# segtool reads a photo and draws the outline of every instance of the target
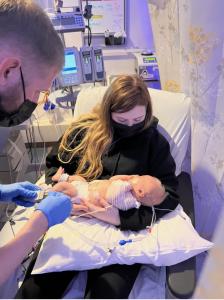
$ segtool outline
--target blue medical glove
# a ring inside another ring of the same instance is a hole
[[[47,197],[41,201],[41,203],[37,206],[36,210],[38,210],[42,211],[47,218],[48,220],[48,226],[50,227],[57,224],[61,223],[70,215],[72,207],[71,199],[67,196],[59,192],[49,192]]]
[[[41,189],[37,186],[31,183],[26,181],[26,182],[15,183],[11,184],[0,184],[0,201],[7,201],[5,202],[11,201],[19,205],[27,207],[33,206],[35,203],[34,201],[37,196],[37,191]]]

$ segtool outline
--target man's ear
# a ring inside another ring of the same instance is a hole
[[[21,65],[21,63],[19,59],[14,57],[7,57],[0,62],[0,86],[4,86],[8,84],[10,82],[17,82],[20,75],[19,69]]]

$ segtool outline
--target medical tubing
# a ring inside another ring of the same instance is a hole
[[[135,242],[140,241],[146,238],[148,236],[143,236],[145,237],[134,237],[136,238],[126,240],[122,239],[116,242],[110,243],[100,243],[100,246],[103,246],[109,249],[110,250],[115,248],[118,246],[123,246],[127,244],[127,243],[131,243]],[[76,230],[81,238],[83,238],[88,244],[92,245],[97,246],[97,241],[94,240],[85,236],[83,233],[76,229]],[[152,229],[152,228],[156,221],[156,215],[155,211],[157,208],[156,209],[153,205],[152,207],[152,211],[153,213],[151,222],[150,226],[147,226],[146,229]],[[88,215],[98,212],[102,212],[103,211],[101,208],[100,210],[96,210],[92,212],[88,212],[83,214],[79,216],[70,217],[69,219],[71,219],[69,221]],[[74,231],[74,230],[67,221],[63,224],[68,227],[69,227],[70,230]],[[157,209],[160,210],[165,210],[172,211],[174,210],[166,209]],[[112,207],[112,205],[110,205],[104,208],[108,209],[110,207]],[[157,241],[157,245],[158,245],[158,241],[156,240]],[[94,225],[89,225],[92,226]]]

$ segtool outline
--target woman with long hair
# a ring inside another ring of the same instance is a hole
[[[161,195],[164,199],[162,203],[156,206],[162,210],[156,210],[156,221],[178,205],[178,196],[176,192],[177,184],[175,173],[175,163],[170,153],[169,144],[157,129],[158,120],[153,116],[151,99],[145,83],[137,76],[121,75],[109,86],[100,104],[91,113],[83,115],[70,126],[56,146],[47,157],[46,168],[46,182],[51,183],[51,177],[55,174],[59,167],[63,167],[68,175],[80,175],[88,181],[96,179],[107,179],[115,175],[151,175],[152,196],[155,191],[161,191]],[[132,265],[112,265],[96,270],[89,270],[85,297],[92,298],[127,298],[132,288],[141,266],[139,263]],[[28,275],[18,294],[18,298],[61,298],[67,286],[77,272],[71,271],[36,275]],[[134,208],[127,211],[121,211],[110,220],[105,220],[103,213],[92,214],[97,218],[117,226],[122,230],[133,230],[138,231],[145,228],[151,224],[153,214],[152,208],[141,205],[139,209]],[[77,204],[75,210],[78,215],[83,213],[81,206]]]

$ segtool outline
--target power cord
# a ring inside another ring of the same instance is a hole
[[[86,0],[86,4],[84,9],[84,13],[83,15],[86,20],[87,18],[87,25],[84,27],[88,29],[88,33],[87,37],[88,41],[88,46],[90,46],[92,41],[92,34],[90,26],[90,20],[93,14],[92,13],[92,5],[90,5],[88,4],[88,0]]]

